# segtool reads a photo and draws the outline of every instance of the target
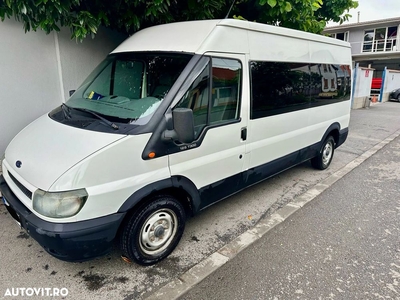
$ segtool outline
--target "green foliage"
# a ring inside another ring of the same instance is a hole
[[[179,21],[202,19],[224,18],[233,0],[189,0],[185,1],[171,0],[0,0],[0,17],[2,21],[6,18],[14,17],[23,23],[25,31],[41,29],[47,33],[60,30],[60,26],[70,27],[72,39],[82,40],[88,36],[94,36],[101,25],[123,32],[131,34],[140,29],[153,25]],[[307,0],[236,0],[230,16],[237,15],[239,19],[243,19],[298,29],[317,33],[322,31],[327,21],[343,22],[348,19],[349,15],[344,13],[350,9],[359,6],[355,0]]]
[[[316,12],[315,16],[320,20],[337,22],[341,24],[345,21],[348,21],[351,16],[352,15],[348,14],[349,10],[353,8],[358,8],[358,2],[351,0],[325,0],[325,2],[321,9]]]

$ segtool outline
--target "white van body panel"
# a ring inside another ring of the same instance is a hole
[[[343,51],[343,47],[351,48],[349,43],[327,37],[280,27],[240,20],[228,19],[221,20],[207,20],[173,23],[147,28],[136,33],[115,49],[112,53],[139,51],[161,51],[184,52],[200,54],[211,51],[223,53],[237,53],[250,54],[250,59],[258,60],[283,61],[317,61],[329,63],[346,60],[351,62],[351,58]]]
[[[307,125],[308,125],[308,113],[305,109],[304,111],[299,111],[252,120],[249,123],[249,132],[251,132],[248,139],[248,151],[251,153],[250,158],[249,168],[255,167],[266,163],[278,158],[294,152],[311,144],[305,137],[309,137]]]
[[[200,147],[191,150],[170,155],[169,165],[170,164],[171,175],[181,175],[190,179],[198,189],[202,188],[210,184],[239,173],[243,172],[245,149],[245,142],[240,139],[240,134],[241,128],[246,125],[242,122],[220,127],[209,129]]]
[[[210,32],[214,30],[216,25],[221,21],[218,20],[207,20],[203,21],[181,22],[156,26],[144,29],[136,33],[130,38],[126,40],[111,53],[139,51],[163,51],[182,52],[195,53],[202,43],[207,39]]]
[[[348,128],[350,116],[349,102],[340,102],[329,105],[329,111],[326,107],[319,107],[256,119],[249,122],[249,130],[250,134],[247,146],[251,153],[249,167],[252,168],[274,160],[316,143],[320,142],[330,125],[336,122],[339,122],[341,128]]]
[[[77,220],[81,220],[94,218],[110,214],[117,212],[122,205],[134,192],[147,185],[170,177],[168,165],[168,156],[164,156],[157,159],[149,160],[145,160],[141,159],[142,152],[152,133],[147,134],[129,136],[116,142],[108,147],[101,149],[95,153],[89,158],[78,163],[59,178],[51,187],[50,191],[54,191],[71,190],[81,188],[86,188],[89,197],[82,209],[77,215]]]
[[[28,198],[21,191],[14,183],[8,175],[7,171],[12,168],[5,160],[3,163],[3,173],[10,187],[27,208],[44,220],[62,223],[72,222],[95,218],[111,214],[117,212],[126,199],[139,189],[151,183],[165,179],[170,177],[170,172],[168,166],[168,156],[164,156],[158,159],[148,160],[136,159],[141,157],[142,150],[150,138],[151,134],[142,134],[144,135],[130,136],[118,140],[117,142],[92,153],[87,159],[82,160],[67,171],[56,180],[47,191],[52,192],[74,190],[85,188],[89,195],[88,199],[80,212],[75,216],[69,218],[57,219],[50,218],[37,214],[32,207],[32,200]],[[17,172],[13,171],[12,173],[20,183],[33,192],[39,187],[31,184]]]
[[[17,174],[22,177],[24,181],[37,188],[47,191],[58,178],[69,169],[76,164],[102,148],[122,138],[127,137],[124,135],[110,134],[79,129],[56,122],[47,115],[44,115],[33,122],[20,132],[11,142],[7,148],[5,154],[10,168],[14,171],[13,174]],[[18,160],[22,162],[21,168],[17,168],[15,164]]]
[[[222,53],[238,53],[247,54],[249,53],[248,32],[242,28],[223,26],[219,23],[215,28],[209,35],[207,39],[202,43],[195,53],[202,54],[211,51]],[[234,45],[232,45],[232,36],[235,37],[234,41]]]

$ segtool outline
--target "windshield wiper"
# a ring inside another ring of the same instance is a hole
[[[71,118],[70,109],[65,103],[62,103],[61,108],[63,112],[64,117],[65,119],[69,119]]]
[[[75,108],[74,106],[74,109],[88,113],[96,117],[101,120],[108,125],[114,129],[117,130],[119,129],[118,125],[117,125],[114,123],[101,116],[95,112],[91,110],[87,109],[79,108]]]

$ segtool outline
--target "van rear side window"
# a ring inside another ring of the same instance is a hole
[[[254,61],[250,63],[251,75],[252,98],[251,105],[251,119],[255,119],[310,108],[316,106],[325,105],[348,100],[350,99],[351,83],[351,74],[350,67],[345,65],[318,64],[280,62],[258,62]]]

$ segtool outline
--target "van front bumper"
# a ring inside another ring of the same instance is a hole
[[[85,261],[108,253],[112,247],[120,225],[126,213],[118,213],[94,219],[70,223],[55,223],[46,221],[41,219],[29,210],[13,193],[5,181],[3,176],[0,174],[0,190],[4,198],[2,202],[6,207],[9,213],[28,233],[35,240],[50,254],[59,259],[67,261]]]

